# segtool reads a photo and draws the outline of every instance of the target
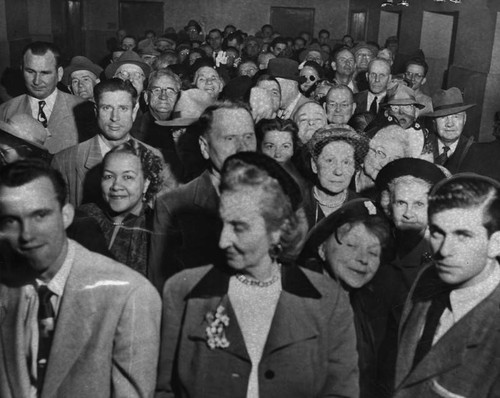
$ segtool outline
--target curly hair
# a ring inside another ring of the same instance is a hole
[[[160,190],[163,181],[161,173],[162,173],[163,167],[161,158],[155,154],[141,143],[135,140],[130,140],[115,147],[104,156],[103,165],[111,154],[121,153],[130,154],[139,158],[141,163],[144,179],[150,181],[149,186],[144,196],[145,202],[149,203]]]

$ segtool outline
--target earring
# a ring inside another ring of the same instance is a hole
[[[278,242],[278,243],[272,245],[269,251],[270,256],[273,260],[277,259],[283,250],[282,244]]]

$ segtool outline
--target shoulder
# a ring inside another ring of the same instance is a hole
[[[158,198],[157,202],[161,202],[164,204],[169,204],[171,205],[179,203],[180,204],[188,204],[194,197],[196,190],[201,186],[206,186],[207,184],[211,184],[210,179],[204,173],[197,177],[186,184],[178,187],[167,192],[162,195]]]
[[[186,269],[174,275],[166,281],[163,291],[164,291],[164,296],[171,296],[178,297],[184,299],[193,289],[209,271],[213,268],[213,265],[207,265],[199,267]]]
[[[58,89],[57,92],[57,97],[56,101],[62,101],[68,104],[69,105],[77,105],[82,103],[86,103],[87,101],[80,97],[72,94],[66,93]]]
[[[55,161],[67,158],[67,159],[77,161],[74,157],[77,153],[80,153],[87,150],[94,145],[97,136],[89,139],[81,143],[71,146],[56,153],[53,158]]]

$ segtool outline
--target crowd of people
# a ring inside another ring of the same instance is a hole
[[[21,67],[25,93],[9,98],[10,83],[2,80],[0,112],[0,396],[5,398],[64,397],[217,397],[240,398],[347,397],[351,398],[500,397],[500,175],[496,142],[478,143],[463,131],[471,105],[457,86],[430,92],[426,84],[428,65],[421,49],[409,56],[398,53],[398,39],[390,36],[383,47],[374,42],[356,42],[348,35],[337,41],[323,28],[316,38],[305,32],[294,38],[283,37],[268,24],[251,36],[232,25],[208,31],[193,19],[179,33],[172,29],[159,36],[148,30],[141,41],[121,30],[111,42],[110,54],[96,63],[80,54],[67,63],[54,43],[32,42],[23,49]]]

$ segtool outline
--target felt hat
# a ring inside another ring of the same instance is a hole
[[[299,66],[298,62],[287,58],[278,57],[269,60],[267,72],[270,75],[276,78],[281,78],[296,81],[300,83],[304,80],[299,74]]]
[[[413,176],[428,182],[433,185],[447,177],[442,170],[437,165],[425,160],[417,158],[402,158],[390,162],[380,170],[375,181],[377,188],[381,191],[387,188],[388,184],[396,178],[404,176]]]
[[[32,146],[45,151],[48,151],[44,144],[48,136],[48,132],[46,128],[44,128],[42,124],[30,115],[26,114],[15,114],[5,122],[0,120],[0,134],[7,134],[20,140],[28,145]]]
[[[464,104],[463,96],[459,88],[455,87],[445,90],[440,89],[432,96],[432,102],[434,111],[425,115],[427,117],[441,117],[457,113],[459,113],[475,106],[477,104]]]
[[[94,63],[89,59],[83,56],[76,56],[71,59],[70,63],[64,70],[63,78],[62,80],[63,84],[68,85],[71,83],[71,74],[76,71],[85,70],[89,71],[96,75],[98,79],[103,70],[100,66]]]
[[[421,109],[425,108],[425,105],[418,103],[416,99],[414,90],[407,86],[403,84],[396,84],[394,87],[387,91],[387,102],[381,106],[385,107],[389,107],[391,105],[414,105],[416,108]]]
[[[351,51],[355,56],[356,54],[356,53],[362,49],[367,49],[372,52],[374,58],[375,57],[377,56],[378,50],[374,45],[369,44],[365,42],[359,42],[355,47],[351,49]]]
[[[149,65],[143,61],[139,55],[135,52],[130,50],[124,52],[117,61],[110,64],[106,67],[105,71],[105,75],[108,80],[113,77],[120,66],[127,64],[131,64],[139,66],[142,70],[147,79],[148,75],[149,76],[151,69]]]
[[[154,43],[155,47],[159,42],[163,41],[167,42],[172,46],[175,48],[177,45],[176,41],[168,37],[166,37],[160,36],[155,39]]]
[[[198,120],[207,107],[213,104],[214,100],[207,92],[200,89],[195,88],[184,91],[182,91],[172,113],[172,119],[165,121],[156,121],[157,125],[172,127],[186,127]]]

